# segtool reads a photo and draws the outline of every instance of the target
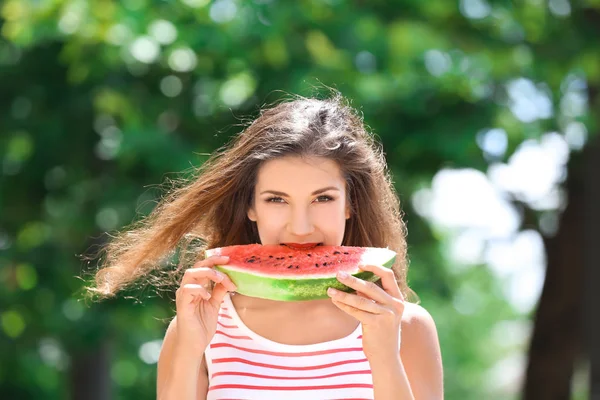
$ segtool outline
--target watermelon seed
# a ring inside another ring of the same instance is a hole
[[[318,262],[317,264],[316,262],[315,267],[317,267],[318,269],[319,265]]]
[[[290,265],[287,267],[288,269],[293,268],[293,267],[294,266]]]
[[[344,252],[345,256],[346,255],[350,254],[348,252]]]
[[[340,252],[338,251],[334,251],[333,254],[336,255],[340,254]]]
[[[311,257],[311,254],[307,254],[308,257]]]
[[[299,266],[294,267],[297,269],[299,269]]]
[[[256,260],[252,258],[251,258],[246,261],[249,263],[254,263]]]
[[[293,258],[293,256],[291,255],[289,255],[288,258]]]
[[[326,266],[327,266],[327,262],[325,262],[321,265]]]
[[[271,255],[269,255],[269,258],[273,258],[273,256]]]

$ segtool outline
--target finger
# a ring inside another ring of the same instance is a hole
[[[215,307],[215,308],[219,308],[221,305],[225,296],[228,292],[228,290],[224,285],[220,284],[216,284],[212,292],[212,296],[210,300],[211,305]]]
[[[368,271],[373,273],[381,278],[382,286],[385,291],[392,296],[401,300],[404,300],[392,269],[380,266],[374,265],[359,265],[359,268],[364,271]]]
[[[349,305],[339,301],[332,299],[332,303],[341,310],[348,314],[352,316],[359,321],[364,324],[368,324],[372,322],[372,318],[375,318],[374,314],[369,313],[355,308]]]
[[[229,261],[230,258],[227,256],[223,256],[215,255],[199,261],[195,263],[192,267],[193,268],[206,267],[213,267],[216,265],[226,265]]]
[[[190,283],[198,283],[204,285],[210,280],[216,283],[222,283],[229,289],[233,291],[235,290],[235,286],[228,276],[221,272],[211,268],[203,267],[197,268],[190,268],[186,270],[182,279],[181,286]]]
[[[360,279],[348,274],[340,271],[337,275],[338,280],[345,285],[357,291],[367,295],[370,298],[382,304],[389,303],[391,300],[389,295],[381,288],[375,284],[371,282]]]
[[[333,288],[329,288],[327,292],[330,297],[336,302],[342,303],[352,307],[359,310],[373,314],[381,314],[383,311],[383,307],[375,302],[369,298],[353,294],[347,293],[337,290]]]
[[[176,293],[176,299],[178,303],[182,304],[196,303],[199,297],[206,300],[210,299],[211,295],[202,285],[194,284],[186,284],[178,289]]]

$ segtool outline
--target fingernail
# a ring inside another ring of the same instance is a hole
[[[338,277],[343,279],[348,278],[349,274],[343,271],[339,271],[338,273]]]
[[[328,288],[327,293],[328,295],[332,296],[336,294],[337,294],[338,291],[336,289],[332,288]]]
[[[225,275],[217,271],[215,271],[217,278],[218,282],[221,282],[225,277]]]

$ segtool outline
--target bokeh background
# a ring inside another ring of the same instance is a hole
[[[324,97],[332,87],[348,98],[383,144],[409,226],[410,284],[437,323],[443,353],[446,399],[589,399],[589,341],[583,340],[591,329],[583,295],[586,266],[598,265],[599,196],[598,93],[600,82],[600,0],[457,0],[369,0],[4,0],[0,5],[0,399],[154,399],[156,361],[168,320],[173,316],[172,295],[157,296],[150,287],[99,304],[81,301],[85,276],[96,264],[82,261],[113,233],[149,213],[163,193],[159,185],[196,166],[258,114],[260,107],[294,94]]]

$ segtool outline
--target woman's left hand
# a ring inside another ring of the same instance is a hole
[[[370,362],[376,360],[384,362],[396,360],[399,356],[400,346],[401,322],[404,309],[404,299],[399,288],[392,270],[384,267],[371,265],[360,265],[360,270],[369,271],[380,277],[383,289],[374,283],[362,280],[347,274],[339,273],[337,277],[340,282],[349,287],[356,290],[356,294],[347,293],[330,288],[328,294],[336,306],[362,323],[363,339],[363,350]]]

